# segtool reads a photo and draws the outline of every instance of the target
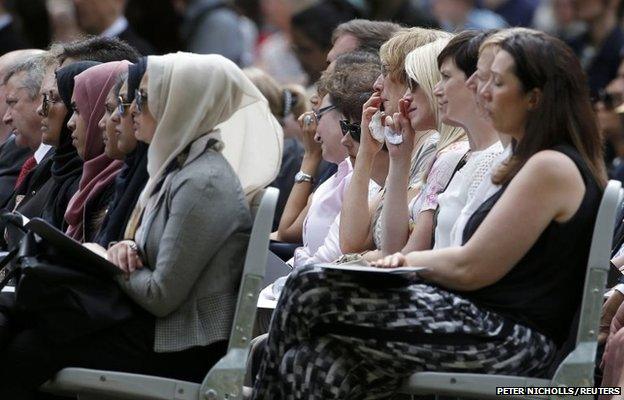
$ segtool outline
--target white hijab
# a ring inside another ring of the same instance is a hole
[[[282,128],[270,111],[267,101],[256,87],[234,63],[219,55],[202,55],[180,52],[163,56],[149,56],[147,63],[148,84],[147,93],[149,109],[157,122],[155,134],[149,146],[147,167],[149,180],[138,201],[144,205],[169,164],[177,156],[191,143],[208,133],[224,142],[223,154],[239,177],[244,191],[248,198],[274,180],[280,168],[283,142]]]

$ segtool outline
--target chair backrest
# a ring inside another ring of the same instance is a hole
[[[553,378],[553,383],[565,385],[593,386],[593,376],[596,356],[597,338],[606,281],[610,266],[610,258],[615,222],[616,212],[622,198],[622,187],[621,182],[610,180],[605,188],[594,227],[586,273],[575,348],[558,367]]]
[[[254,221],[246,254],[244,269],[238,296],[237,304],[229,340],[228,352],[208,373],[202,385],[201,393],[210,399],[238,399],[242,389],[256,312],[258,297],[262,287],[267,262],[269,242],[274,213],[280,191],[276,188],[268,187],[255,195],[250,202],[251,213]]]
[[[250,204],[250,208],[253,220],[253,225],[246,255],[242,281],[239,291],[236,311],[230,336],[228,350],[234,347],[241,348],[248,346],[250,341],[257,307],[257,299],[261,290],[267,264],[269,241],[276,204],[279,194],[279,189],[268,187],[255,195]]]

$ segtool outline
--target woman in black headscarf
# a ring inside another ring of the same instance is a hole
[[[81,176],[83,163],[72,143],[71,132],[67,127],[67,123],[71,115],[71,98],[74,86],[74,77],[89,68],[98,64],[97,62],[85,61],[74,63],[60,69],[56,73],[58,95],[52,89],[44,99],[39,111],[48,130],[53,129],[60,129],[58,136],[58,144],[52,157],[51,176],[33,197],[20,203],[16,210],[28,217],[41,217],[60,230],[65,230],[67,226],[64,216],[69,201],[77,190]],[[56,132],[46,132],[47,135],[56,136]],[[58,123],[62,118],[62,124]]]
[[[96,238],[96,242],[106,248],[110,242],[124,239],[124,232],[128,221],[137,202],[139,196],[149,177],[147,171],[147,155],[148,145],[135,139],[133,134],[132,119],[129,110],[129,106],[134,100],[136,90],[146,70],[146,58],[142,57],[136,64],[129,65],[127,80],[122,81],[120,85],[115,87],[119,101],[117,109],[110,118],[117,123],[119,133],[118,146],[122,152],[130,151],[124,160],[125,165],[116,179],[115,193],[99,233]]]

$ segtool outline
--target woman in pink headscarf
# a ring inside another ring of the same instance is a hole
[[[71,106],[73,113],[67,125],[72,132],[73,145],[77,148],[78,155],[84,160],[83,171],[78,190],[69,203],[65,216],[68,225],[67,235],[81,242],[88,242],[92,240],[99,230],[114,191],[115,178],[123,166],[123,162],[109,158],[104,152],[103,133],[98,124],[105,111],[104,107],[107,94],[113,86],[121,73],[127,70],[128,61],[111,62],[93,67],[76,76]]]

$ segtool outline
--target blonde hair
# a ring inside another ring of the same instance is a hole
[[[408,53],[417,48],[442,38],[452,38],[451,34],[443,31],[416,27],[398,31],[390,40],[389,40],[382,45],[379,51],[380,59],[390,78],[400,83],[406,83],[406,79],[404,66],[406,57]]]
[[[465,131],[461,128],[443,124],[439,115],[439,111],[435,97],[433,93],[435,85],[441,80],[441,75],[437,63],[437,57],[448,43],[450,38],[443,38],[415,49],[408,54],[405,60],[405,69],[407,76],[418,84],[424,91],[431,107],[434,113],[437,127],[440,137],[437,147],[438,152],[444,149],[448,146],[460,140],[464,140],[466,136]]]
[[[279,120],[287,116],[285,112],[288,114],[292,113],[296,118],[308,110],[308,103],[305,91],[300,85],[291,85],[281,86],[268,74],[258,68],[250,67],[243,70],[245,74],[258,89],[267,100],[272,114]],[[290,95],[293,100],[290,105],[290,110],[286,110],[286,91],[290,92]]]
[[[511,36],[515,34],[526,33],[531,33],[529,34],[540,32],[532,29],[521,27],[515,27],[501,30],[487,37],[479,47],[479,55],[488,48],[493,47],[497,50],[502,42]]]

